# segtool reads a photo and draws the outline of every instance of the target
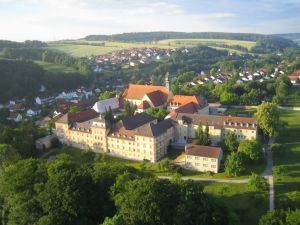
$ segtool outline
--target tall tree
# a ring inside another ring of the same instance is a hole
[[[282,128],[284,127],[284,123],[280,120],[280,113],[278,108],[276,104],[267,102],[265,102],[258,106],[256,115],[255,116],[257,119],[260,127],[265,135],[270,137],[273,136],[277,136]]]
[[[231,152],[231,153],[227,158],[225,162],[225,171],[227,175],[232,176],[239,176],[244,171],[245,167],[244,163],[243,162],[240,154],[236,152]]]

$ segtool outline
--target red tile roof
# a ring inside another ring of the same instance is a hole
[[[163,100],[164,98],[163,93],[160,91],[154,91],[146,94],[150,100],[151,102],[154,106],[155,107],[156,107],[160,106],[164,104],[164,100]]]
[[[150,108],[150,104],[146,101],[143,101],[138,107],[138,109],[146,109]]]
[[[164,103],[165,101],[166,103],[169,94],[169,90],[166,87],[162,86],[139,85],[133,84],[129,84],[125,91],[124,92],[122,97],[124,97],[124,99],[132,99],[141,100],[146,94],[157,91],[160,91],[162,95]]]
[[[57,123],[67,123],[82,122],[95,118],[100,115],[95,111],[96,110],[91,109],[77,113],[71,113],[69,112],[64,115],[59,119],[58,118]]]
[[[200,145],[187,144],[185,148],[185,151],[186,155],[198,156],[202,157],[213,158],[218,158],[221,156],[222,150],[221,148],[217,147],[206,146]]]
[[[291,77],[295,76],[299,77],[300,75],[300,70],[297,70],[293,72],[290,76],[293,76]]]

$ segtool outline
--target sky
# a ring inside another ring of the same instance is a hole
[[[300,0],[165,0],[161,1],[153,0],[0,0],[0,39],[19,41],[30,40],[41,40],[46,41],[81,38],[91,34],[112,34],[130,32],[167,31],[200,32],[231,32],[273,34],[274,33],[300,33]]]

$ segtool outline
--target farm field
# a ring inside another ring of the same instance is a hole
[[[33,61],[36,63],[41,66],[47,71],[55,73],[73,73],[77,72],[75,68],[69,67],[65,67],[67,66],[51,63],[50,63],[42,61]]]
[[[281,144],[284,146],[286,153],[282,156],[278,157],[274,156],[274,165],[273,169],[275,180],[275,196],[277,200],[282,199],[283,195],[289,192],[296,191],[300,191],[300,111],[282,111],[281,116],[284,121],[288,122],[288,126],[276,140],[276,142]],[[275,204],[276,207],[276,200]]]
[[[123,42],[95,41],[93,42],[89,41],[85,46],[84,41],[78,41],[83,44],[82,45],[76,44],[61,43],[57,42],[53,43],[48,43],[49,47],[48,46],[49,49],[61,51],[72,55],[76,57],[85,57],[93,55],[104,55],[117,50],[133,48],[153,47],[166,48],[170,48],[170,46],[164,45],[153,44],[141,43],[127,43]],[[105,45],[103,46],[98,46],[88,45],[88,43],[105,43]]]
[[[158,44],[175,46],[180,47],[186,46],[189,47],[195,46],[201,44],[210,46],[212,44],[216,44],[235,45],[239,45],[243,47],[246,47],[249,51],[255,44],[255,42],[247,41],[234,40],[220,39],[165,39],[167,40],[162,40],[158,42]],[[216,46],[211,46],[214,47]]]
[[[54,42],[48,43],[49,49],[61,51],[72,55],[76,57],[85,57],[93,55],[104,55],[117,50],[134,48],[153,47],[161,48],[166,49],[173,48],[188,47],[192,47],[196,46],[200,44],[206,45],[213,48],[224,50],[228,50],[231,52],[242,53],[241,51],[220,46],[215,46],[223,44],[228,45],[239,45],[246,48],[251,49],[255,44],[255,42],[234,40],[218,39],[168,39],[155,42],[139,42],[131,43],[125,42],[103,41],[83,41],[85,40],[74,41],[83,44],[74,44],[66,42]],[[104,46],[99,46],[87,45],[90,43],[104,43]]]
[[[204,188],[204,192],[211,194],[216,197],[222,200],[226,205],[228,207],[234,211],[237,215],[240,220],[238,224],[245,225],[252,225],[257,224],[261,216],[267,211],[268,207],[268,198],[266,192],[257,193],[249,190],[247,184],[240,184],[218,183],[213,183],[203,182]]]

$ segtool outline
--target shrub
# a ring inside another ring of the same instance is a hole
[[[252,190],[257,191],[264,191],[268,189],[268,184],[265,178],[264,177],[254,173],[253,172],[249,179],[248,183],[248,187]]]

